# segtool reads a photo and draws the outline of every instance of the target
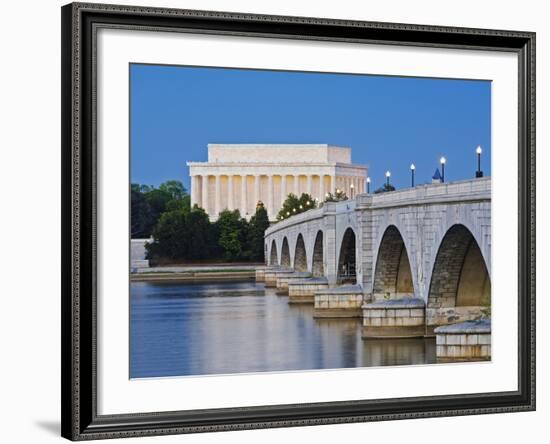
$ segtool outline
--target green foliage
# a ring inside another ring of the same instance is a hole
[[[181,259],[186,255],[187,251],[187,212],[181,209],[163,213],[153,231],[154,242],[147,245],[148,254],[150,258],[161,257],[171,259]]]
[[[395,187],[393,185],[386,183],[384,183],[384,185],[373,192],[376,194],[382,193],[384,192],[395,191]]]
[[[259,204],[249,223],[242,217],[238,210],[231,211],[227,210],[221,212],[216,222],[212,223],[204,210],[196,205],[190,208],[190,198],[180,181],[168,181],[156,188],[132,183],[131,191],[132,201],[132,237],[153,237],[153,241],[146,245],[148,258],[157,263],[209,260],[242,261],[264,261],[264,233],[269,225],[268,215],[263,205]],[[297,201],[298,206],[307,201],[313,202],[309,195],[303,195]]]
[[[171,200],[182,200],[187,194],[186,190],[181,182],[176,180],[170,180],[163,183],[159,186],[159,190],[160,190],[170,195]]]
[[[131,193],[131,238],[146,238],[150,236],[152,226],[151,213],[149,205],[145,198],[144,194],[132,186]]]
[[[247,256],[254,261],[264,261],[264,235],[265,231],[269,226],[268,214],[263,205],[259,205],[256,210],[249,223],[248,230],[248,237],[247,241],[249,249]]]
[[[225,210],[220,213],[216,224],[219,228],[219,239],[218,243],[222,247],[224,259],[230,261],[243,259],[243,253],[244,251],[248,228],[246,220],[241,218],[239,210],[229,211],[231,210]]]
[[[190,197],[180,181],[170,180],[160,185],[158,189],[152,186],[137,184],[131,184],[131,234],[132,238],[146,238],[151,235],[154,227],[160,220],[161,215],[165,212],[178,210],[178,209],[190,211]]]
[[[211,253],[208,247],[209,243],[209,237],[210,223],[207,215],[202,209],[195,206],[191,211],[185,208],[177,209],[163,213],[153,231],[153,242],[146,245],[148,252],[148,257],[154,259],[187,260],[197,260],[209,258]]]
[[[336,189],[334,193],[327,193],[325,197],[325,202],[338,202],[348,200],[348,198],[346,194],[343,190]]]
[[[281,220],[317,207],[317,203],[315,199],[310,195],[308,193],[304,193],[299,197],[292,193],[290,193],[284,202],[277,216],[277,220]]]

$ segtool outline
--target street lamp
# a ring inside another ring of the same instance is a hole
[[[368,177],[366,178],[367,188],[367,194],[370,194],[370,184],[371,180],[370,177]]]
[[[411,187],[414,187],[415,185],[414,181],[415,177],[415,166],[413,162],[410,166],[411,172]]]
[[[442,171],[441,175],[442,177],[442,183],[446,182],[445,181],[445,167],[446,161],[445,157],[441,157],[440,160],[441,167]]]
[[[390,184],[389,182],[391,174],[390,171],[386,171],[385,175],[386,177],[386,184],[388,188]]]
[[[353,182],[350,186],[350,189],[351,199],[353,199],[354,186]]]
[[[481,170],[481,158],[482,150],[481,146],[479,146],[476,148],[477,160],[477,165],[476,178],[480,178],[483,177],[483,173]]]

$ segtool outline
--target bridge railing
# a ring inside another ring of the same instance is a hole
[[[265,236],[283,229],[285,229],[295,225],[303,223],[307,221],[322,218],[324,214],[331,210],[334,211],[334,208],[330,209],[326,204],[323,207],[315,209],[308,210],[304,212],[290,217],[284,220],[271,224],[269,228],[265,231]]]
[[[438,184],[431,184],[419,185],[413,188],[376,194],[360,194],[357,198],[359,208],[372,207],[382,207],[421,204],[441,202],[486,200],[490,200],[491,196],[491,177],[467,180]]]
[[[437,184],[426,184],[406,189],[376,194],[359,194],[356,199],[338,202],[325,202],[321,208],[309,210],[273,224],[265,231],[266,236],[299,224],[321,218],[330,214],[341,214],[367,208],[379,208],[426,204],[445,203],[456,201],[464,202],[490,200],[491,196],[491,177],[480,178]]]

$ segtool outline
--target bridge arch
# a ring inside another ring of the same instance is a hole
[[[323,231],[319,230],[316,235],[313,248],[312,257],[312,275],[315,277],[320,277],[324,276],[324,262]]]
[[[294,264],[293,268],[297,271],[302,272],[307,271],[307,257],[305,245],[303,237],[301,233],[297,235],[294,257]]]
[[[281,266],[290,267],[291,265],[290,252],[287,237],[284,237],[283,239],[281,251],[281,255],[280,264]]]
[[[489,272],[478,242],[470,230],[462,224],[455,224],[450,227],[441,240],[433,266],[428,295],[428,308],[475,307],[485,307],[490,305],[491,293],[491,285]]]
[[[409,258],[409,254],[402,236],[398,228],[394,225],[390,225],[385,230],[379,245],[376,262],[373,283],[373,300],[396,299],[408,296],[410,297],[414,296],[414,291],[413,278]]]
[[[271,243],[271,244],[270,256],[269,265],[278,265],[278,260],[277,247],[275,239],[273,239]]]
[[[356,273],[356,237],[355,233],[351,227],[348,227],[345,231],[341,242],[338,261],[337,278],[338,283],[343,284],[348,283],[353,284],[357,284]]]

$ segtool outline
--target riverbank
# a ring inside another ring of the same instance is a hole
[[[137,272],[130,274],[130,280],[136,282],[159,282],[163,281],[178,282],[201,282],[224,281],[246,281],[255,279],[255,272],[256,268],[264,264],[248,264],[244,265],[226,264],[219,265],[179,266],[170,266],[146,268],[137,270]]]

